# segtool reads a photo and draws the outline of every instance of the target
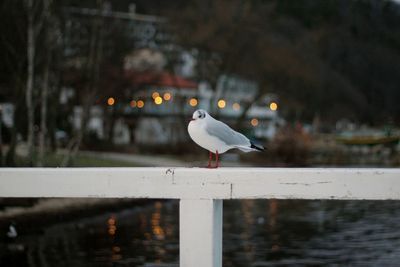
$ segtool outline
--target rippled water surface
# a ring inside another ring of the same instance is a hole
[[[271,266],[395,266],[400,262],[400,201],[327,201],[271,200],[245,200],[241,201],[224,201],[224,266],[254,267]],[[147,266],[178,266],[179,248],[178,201],[161,202],[157,201],[145,206],[56,225],[20,236],[14,242],[4,242],[0,244],[0,266],[27,266],[31,267],[64,266]]]

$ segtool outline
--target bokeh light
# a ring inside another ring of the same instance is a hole
[[[256,127],[257,125],[258,127],[259,122],[257,118],[253,118],[250,122],[252,126]]]
[[[131,100],[133,101],[130,101],[130,105],[133,109],[134,108],[137,106],[137,102],[135,100]]]
[[[276,111],[278,108],[278,106],[276,102],[271,102],[269,106],[269,107],[272,111]]]
[[[169,101],[171,98],[171,94],[167,92],[166,94],[165,92],[163,96],[164,100]]]
[[[196,98],[191,98],[189,101],[189,105],[193,107],[197,106],[198,102]]]
[[[163,100],[160,96],[158,96],[154,99],[154,103],[157,105],[158,105],[162,104]]]
[[[217,104],[219,108],[223,109],[223,107],[224,109],[226,105],[226,101],[222,99],[220,99]]]
[[[108,231],[109,235],[114,236],[116,232],[117,229],[116,224],[116,217],[114,215],[110,215],[112,216],[107,220],[108,227]]]
[[[110,106],[114,105],[115,103],[115,99],[113,97],[109,97],[107,100],[107,104]]]
[[[145,101],[139,100],[137,102],[137,107],[139,108],[143,108],[145,103],[143,102]]]
[[[241,109],[239,108],[241,108],[239,103],[234,103],[232,106],[233,109],[237,111]]]
[[[157,92],[153,92],[152,94],[152,98],[155,99],[158,97],[159,97],[159,93]]]

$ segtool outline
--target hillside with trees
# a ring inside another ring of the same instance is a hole
[[[256,1],[199,1],[182,1],[180,8],[169,9],[169,15],[178,40],[182,45],[196,49],[200,53],[198,79],[214,80],[220,72],[237,73],[258,81],[263,91],[276,93],[281,97],[283,113],[288,120],[312,121],[315,115],[331,123],[343,117],[354,121],[379,125],[393,120],[400,122],[400,106],[397,102],[400,98],[400,6],[392,1],[359,0],[355,1],[336,0],[320,1],[305,0],[295,1],[286,0]]]

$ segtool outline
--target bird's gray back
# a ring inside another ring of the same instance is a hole
[[[233,146],[237,145],[242,146],[250,145],[250,143],[249,139],[242,134],[237,132],[232,129],[227,125],[217,120],[213,119],[211,119],[205,128],[208,134],[216,137],[227,144],[228,145]]]

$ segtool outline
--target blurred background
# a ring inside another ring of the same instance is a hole
[[[193,110],[201,108],[268,147],[268,153],[243,155],[235,153],[227,156],[225,160],[260,166],[283,166],[350,165],[399,166],[400,82],[400,5],[394,1],[207,1],[70,1],[29,0],[25,1],[1,1],[1,32],[0,50],[1,162],[2,166],[78,166],[88,164],[80,151],[114,152],[141,155],[167,155],[143,165],[162,164],[161,158],[183,161],[206,160],[207,152],[199,148],[190,140],[186,129]]]
[[[187,133],[187,124],[193,112],[201,108],[267,148],[267,152],[245,154],[234,151],[222,155],[222,166],[305,167],[400,167],[400,0],[239,0],[191,1],[129,0],[110,1],[100,0],[26,0],[22,1],[2,0],[0,8],[0,167],[28,167],[205,166],[208,152],[193,144]],[[159,201],[40,199],[0,199],[0,227],[1,239],[0,266],[52,266],[62,259],[67,266],[176,266],[178,258],[177,203]],[[360,264],[393,264],[400,260],[397,250],[400,234],[392,231],[398,220],[397,202],[374,202],[332,201],[249,201],[227,201],[225,212],[224,266],[262,266]]]

